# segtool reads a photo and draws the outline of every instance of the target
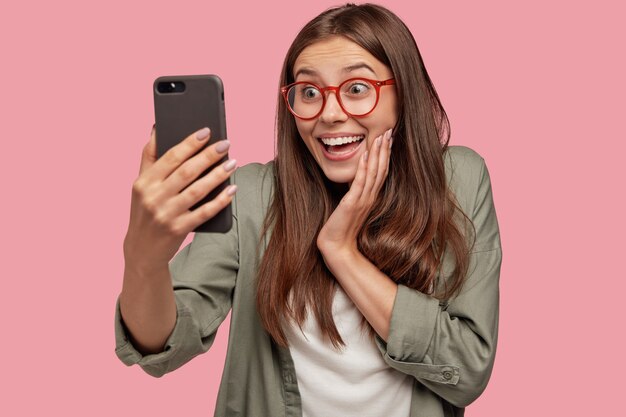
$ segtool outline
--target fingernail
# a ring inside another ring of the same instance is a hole
[[[380,135],[376,140],[375,142],[377,147],[380,147],[382,143],[382,138]]]
[[[225,171],[231,171],[235,167],[237,162],[236,159],[229,159],[223,166]]]
[[[201,141],[206,139],[208,138],[210,134],[210,130],[208,127],[204,127],[196,133],[196,136],[197,140]]]
[[[369,151],[365,151],[365,152],[363,156],[363,160],[366,161],[367,161],[369,153]]]
[[[220,140],[215,147],[215,149],[218,153],[222,153],[226,152],[229,148],[230,146],[230,142],[227,140]]]
[[[390,135],[389,140],[389,148],[391,148],[393,143],[393,139]]]
[[[237,190],[237,185],[230,185],[227,189],[227,195],[231,196],[235,194]]]

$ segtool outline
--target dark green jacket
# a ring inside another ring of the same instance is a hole
[[[272,191],[273,161],[266,164],[250,164],[240,168],[234,174],[233,180],[239,187],[233,203],[234,225],[227,234],[196,233],[192,242],[178,253],[170,264],[177,305],[177,322],[163,352],[143,356],[129,343],[120,314],[118,298],[115,320],[116,354],[127,365],[138,364],[150,375],[157,377],[174,370],[211,347],[218,328],[232,308],[227,355],[216,406],[215,417],[288,417],[301,416],[300,398],[294,366],[288,349],[278,348],[261,325],[255,306],[255,280],[258,262],[256,247]],[[399,284],[393,308],[387,344],[377,336],[376,342],[384,359],[389,366],[414,377],[411,417],[461,416],[464,408],[478,397],[485,388],[493,367],[497,341],[500,267],[502,255],[498,225],[493,201],[489,174],[482,157],[468,147],[451,146],[445,156],[447,177],[460,205],[476,226],[477,241],[472,253],[468,277],[461,293],[446,303]],[[453,262],[445,258],[442,274],[452,271]]]

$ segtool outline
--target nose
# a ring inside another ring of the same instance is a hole
[[[349,117],[344,111],[340,105],[335,91],[327,91],[326,102],[323,110],[319,117],[320,122],[331,124],[338,122],[346,121]]]

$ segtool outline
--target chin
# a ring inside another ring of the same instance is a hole
[[[350,183],[354,180],[356,171],[356,167],[348,167],[341,169],[324,167],[323,171],[325,175],[328,180],[334,183],[341,184],[346,184]]]

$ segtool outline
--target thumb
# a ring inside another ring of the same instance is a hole
[[[156,133],[155,126],[154,123],[151,132],[150,139],[143,149],[141,162],[139,174],[143,173],[146,170],[154,164],[157,159],[156,142]]]

